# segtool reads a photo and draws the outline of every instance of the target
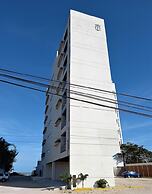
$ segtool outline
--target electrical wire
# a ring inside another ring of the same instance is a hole
[[[123,96],[137,99],[139,100],[152,101],[152,99],[150,98],[138,96],[125,93],[122,93],[111,91],[101,89],[87,86],[77,84],[66,82],[65,83],[69,85],[78,87],[87,89],[101,92],[109,93]],[[27,76],[43,80],[47,81],[56,82],[61,82],[57,80],[53,80],[46,78],[42,77],[29,74],[22,73],[14,71],[8,70],[9,69],[0,68],[0,71],[8,72],[10,73],[14,73],[20,75]]]
[[[130,103],[125,101],[119,101],[119,102],[113,99],[99,96],[91,94],[87,94],[82,92],[78,92],[73,90],[68,90],[68,89],[66,90],[71,92],[69,93],[71,93],[85,97],[92,98],[96,100],[100,100],[104,102],[112,103],[113,104],[120,105],[130,108],[134,108],[140,110],[151,112],[152,112],[152,108],[152,107],[144,106],[139,105],[134,103]],[[54,86],[45,84],[40,82],[36,82],[32,80],[29,80],[21,78],[18,77],[5,74],[2,74],[1,72],[0,76],[7,77],[5,78],[16,79],[14,80],[25,82],[36,85],[48,88],[49,87],[51,87],[53,89],[58,89],[56,88],[64,89],[64,87]],[[125,105],[128,104],[130,105]],[[150,108],[151,110],[149,110]]]
[[[110,106],[98,103],[92,102],[85,100],[75,98],[67,96],[66,97],[66,98],[70,98],[69,99],[77,101],[86,103],[94,105],[103,107],[105,108],[112,109],[125,112],[138,115],[150,118],[152,118],[152,115],[144,113],[133,111],[126,109],[115,107]],[[20,87],[29,89],[45,93],[47,92],[45,90],[41,90],[41,89],[31,87],[20,84],[15,83],[4,80],[1,80],[0,78],[0,82],[6,83],[12,85]],[[56,93],[50,92],[48,90],[48,93],[54,95],[59,96],[65,98],[64,96]]]

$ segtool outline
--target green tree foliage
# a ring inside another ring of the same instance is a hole
[[[8,172],[9,171],[11,170],[13,166],[13,162],[17,161],[15,159],[15,157],[16,157],[18,153],[17,154],[16,147],[12,144],[8,143],[6,140],[1,137],[0,140],[0,169],[3,169]]]
[[[139,163],[152,162],[152,152],[148,150],[142,146],[139,146],[139,145],[128,142],[126,144],[122,144],[120,148],[121,148],[121,153],[116,153],[118,154],[114,155],[114,159],[115,159],[119,162],[123,161],[125,166],[125,164],[135,163]]]

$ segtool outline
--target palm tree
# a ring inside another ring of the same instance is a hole
[[[84,180],[86,180],[89,175],[87,174],[80,173],[78,176],[78,178],[82,183],[82,188],[84,188]]]
[[[69,173],[66,173],[60,176],[60,177],[62,181],[66,183],[66,187],[67,189],[71,189],[71,185],[72,177]]]

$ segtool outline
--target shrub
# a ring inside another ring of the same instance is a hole
[[[106,187],[108,182],[104,179],[100,179],[96,181],[96,184],[98,188],[105,188]]]
[[[60,176],[61,181],[65,182],[66,183],[66,187],[67,189],[71,189],[71,185],[72,177],[70,174],[66,173]]]

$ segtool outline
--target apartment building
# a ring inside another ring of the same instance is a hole
[[[112,81],[109,62],[107,45],[104,20],[93,16],[87,15],[70,9],[70,13],[66,28],[58,49],[54,65],[54,71],[50,85],[46,93],[46,104],[44,125],[41,161],[43,177],[50,178],[54,180],[60,179],[60,176],[66,173],[76,176],[81,173],[89,175],[84,185],[88,187],[93,187],[96,181],[101,178],[105,178],[108,182],[110,186],[115,186],[113,168],[115,164],[112,156],[120,151],[120,146],[122,139],[119,112],[114,109],[118,106],[110,101],[112,100],[113,102],[117,101],[117,97],[115,93],[115,85]]]

